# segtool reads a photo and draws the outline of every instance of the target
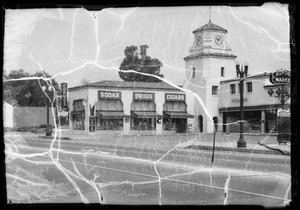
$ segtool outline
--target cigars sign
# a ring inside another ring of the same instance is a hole
[[[98,91],[98,99],[121,99],[121,91]]]
[[[185,94],[179,94],[169,93],[165,93],[165,101],[185,101]]]

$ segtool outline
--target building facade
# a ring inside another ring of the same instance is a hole
[[[227,30],[214,24],[210,20],[207,24],[193,31],[194,37],[193,45],[190,47],[188,56],[184,57],[186,72],[186,82],[184,87],[196,93],[198,97],[194,100],[194,110],[195,122],[193,126],[193,131],[209,133],[213,132],[214,130],[224,132],[239,132],[239,123],[237,123],[239,119],[240,105],[239,83],[240,79],[237,74],[236,69],[236,60],[237,56],[234,55],[226,40]],[[276,114],[277,110],[280,106],[278,99],[268,96],[268,88],[273,86],[269,80],[269,73],[247,76],[244,81],[244,98],[245,132],[276,132]]]
[[[262,133],[277,132],[277,111],[281,106],[279,99],[274,97],[270,97],[267,91],[271,88],[277,89],[278,86],[271,84],[269,73],[264,73],[260,74],[247,76],[244,80],[244,118],[246,121],[244,124],[244,131],[251,133]],[[219,126],[219,130],[225,132],[239,132],[239,124],[235,122],[239,121],[240,107],[240,93],[239,86],[240,78],[235,78],[233,79],[225,80],[220,82],[220,93],[218,109],[219,113],[219,118],[222,125]],[[289,105],[291,101],[287,101],[287,105]]]
[[[118,81],[101,81],[95,83],[69,88],[70,117],[69,128],[75,132],[116,133],[128,135],[131,134],[157,134],[180,133],[189,132],[189,124],[193,123],[195,117],[191,114],[194,108],[188,104],[191,104],[193,95],[188,94],[175,87],[163,82],[140,82]]]
[[[213,132],[215,123],[216,125],[219,121],[218,102],[219,98],[218,93],[219,91],[220,81],[232,78],[235,76],[235,60],[236,56],[232,54],[232,50],[226,40],[227,30],[221,27],[216,25],[209,21],[210,22],[193,31],[194,37],[193,45],[190,47],[188,56],[184,58],[186,71],[186,83],[185,88],[193,91],[199,96],[199,100],[195,100],[195,121],[194,130],[201,132]]]

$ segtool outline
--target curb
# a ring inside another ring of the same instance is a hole
[[[260,154],[280,155],[286,155],[290,156],[290,151],[282,150],[281,150],[277,148],[270,148],[267,150],[254,149],[242,148],[233,148],[216,146],[215,149],[216,150],[226,151],[235,152],[253,153]],[[184,148],[194,149],[207,150],[213,150],[213,148],[212,146],[196,145],[191,145]]]
[[[234,148],[228,147],[216,146],[215,149],[216,150],[226,151],[233,152],[253,153],[260,154],[279,155],[284,155],[291,156],[290,151],[282,150],[281,150],[277,148],[269,148],[265,150],[258,149],[240,148]],[[213,150],[213,148],[212,146],[202,145],[190,145],[186,147],[181,147],[184,149],[188,149],[207,150]],[[79,144],[83,146],[95,146],[96,144],[94,143],[74,141],[69,141],[74,139],[67,137],[65,137],[67,136],[59,138],[62,140],[68,140],[68,142],[76,144]],[[54,137],[52,136],[39,136],[36,138],[41,139],[54,139]],[[56,139],[59,139],[57,136]]]

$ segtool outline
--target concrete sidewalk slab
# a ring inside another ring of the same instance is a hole
[[[213,139],[214,137],[213,133],[205,134],[201,133],[195,134],[183,134],[148,136],[150,135],[128,135],[106,134],[87,134],[73,133],[70,130],[64,129],[59,131],[61,132],[62,140],[70,139],[72,141],[89,145],[95,145],[103,143],[111,144],[115,144],[127,146],[150,146],[158,148],[162,148],[171,149],[175,147],[182,148],[189,148],[211,150],[213,149]],[[238,152],[243,152],[263,154],[267,154],[290,155],[290,144],[288,141],[287,145],[278,145],[276,135],[258,134],[245,134],[244,137],[247,143],[246,148],[237,148],[237,142],[239,138],[239,134],[237,133],[232,134],[216,133],[215,140],[215,150]]]

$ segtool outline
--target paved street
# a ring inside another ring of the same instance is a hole
[[[80,142],[73,135],[71,140],[56,141],[52,146],[56,149],[60,143],[60,152],[54,149],[50,150],[52,139],[41,139],[38,135],[26,133],[22,134],[6,134],[7,139],[13,139],[18,150],[18,154],[34,154],[48,152],[48,154],[27,158],[32,162],[31,167],[40,169],[44,179],[57,184],[64,183],[64,188],[59,190],[69,193],[63,196],[55,196],[33,200],[30,202],[100,202],[114,204],[224,204],[241,204],[282,205],[284,201],[290,199],[290,155],[264,154],[216,150],[212,167],[211,164],[212,151],[189,148],[184,145],[191,140],[190,136],[178,136],[172,145],[170,141],[173,136],[168,136],[163,141],[159,138],[149,136],[141,138],[118,137],[123,139],[108,138],[101,143],[85,138]],[[11,162],[22,168],[25,164],[23,160],[17,158]],[[37,161],[51,161],[49,165],[36,165]],[[49,154],[53,155],[53,159],[58,161],[55,166],[54,161],[50,159]],[[149,138],[154,142],[146,144],[145,139],[149,142]]]

